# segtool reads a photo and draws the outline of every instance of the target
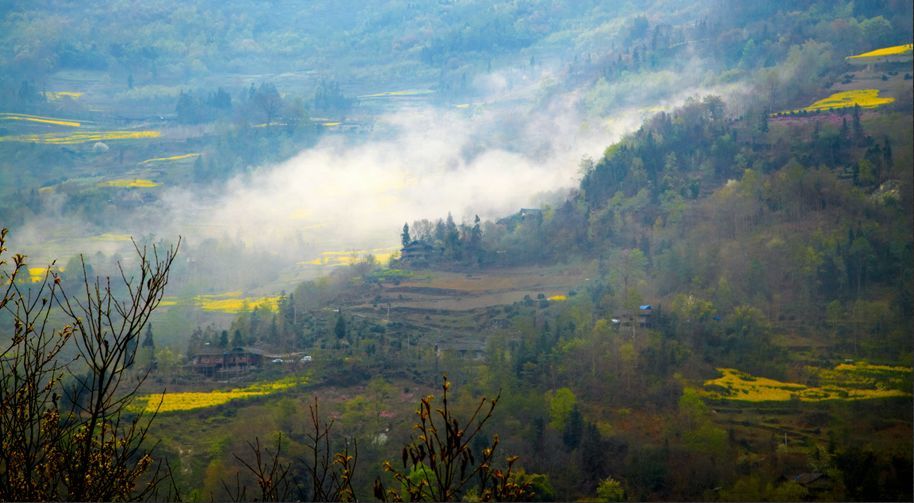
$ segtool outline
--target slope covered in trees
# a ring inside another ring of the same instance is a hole
[[[455,108],[470,115],[541,108],[549,120],[566,107],[581,131],[610,120],[620,109],[639,109],[644,120],[594,158],[582,159],[576,183],[514,214],[480,218],[474,210],[390,225],[390,242],[404,246],[402,257],[387,264],[370,255],[349,265],[353,251],[334,252],[342,265],[325,276],[302,282],[287,265],[245,243],[242,238],[199,238],[187,256],[167,265],[175,289],[152,295],[164,316],[115,338],[114,356],[87,376],[150,376],[138,387],[87,389],[115,406],[84,415],[80,395],[58,403],[53,384],[70,384],[51,357],[48,387],[16,387],[30,325],[9,308],[52,312],[27,294],[24,265],[0,302],[12,341],[2,357],[3,409],[1,471],[7,498],[138,497],[147,478],[166,482],[182,499],[353,499],[698,500],[910,500],[912,463],[912,147],[910,61],[852,66],[845,57],[911,41],[911,3],[903,1],[639,2],[437,2],[271,4],[152,1],[139,6],[52,1],[4,5],[0,85],[5,159],[0,217],[20,224],[48,212],[81,215],[99,232],[158,201],[155,191],[114,190],[97,179],[109,168],[129,184],[156,174],[155,185],[245,189],[271,170],[257,165],[286,159],[330,132],[341,135],[340,149],[358,146],[375,116],[421,106]],[[161,140],[82,147],[23,141],[18,128],[78,128],[95,122],[161,128]],[[64,267],[32,270],[52,274],[34,288],[73,290],[82,285],[82,260],[70,259]],[[540,146],[499,132],[460,154],[468,159],[501,141],[538,159]],[[103,492],[108,462],[119,460],[116,493]],[[10,449],[45,432],[58,436],[34,449]],[[116,273],[113,253],[90,258],[96,269]],[[83,345],[87,353],[110,351],[101,338]],[[31,389],[43,403],[31,412],[22,395]],[[87,93],[43,89],[74,81]],[[48,462],[16,465],[45,448]],[[163,389],[169,392],[157,417],[149,416]],[[266,240],[278,212],[256,229]],[[81,420],[98,416],[98,438]],[[24,409],[33,422],[11,431]],[[73,379],[83,379],[81,362],[69,363]],[[38,466],[52,485],[28,477]],[[80,349],[49,345],[51,356]],[[303,210],[287,218],[301,231]],[[67,452],[89,460],[64,464]],[[149,459],[169,462],[155,474]],[[124,108],[144,117],[119,118]],[[272,191],[259,209],[275,205]],[[687,86],[701,92],[681,100]]]

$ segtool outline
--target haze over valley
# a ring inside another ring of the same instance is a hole
[[[731,2],[678,0],[485,2],[476,0],[147,2],[43,0],[0,5],[0,272],[7,286],[0,300],[1,500],[219,500],[820,501],[910,501],[912,482],[912,131],[912,4],[900,0]]]

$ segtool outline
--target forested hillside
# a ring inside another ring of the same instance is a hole
[[[410,501],[910,501],[912,497],[912,326],[914,322],[914,97],[912,93],[914,10],[910,1],[565,1],[221,2],[41,0],[0,5],[0,271],[6,286],[0,290],[0,500],[68,499]]]

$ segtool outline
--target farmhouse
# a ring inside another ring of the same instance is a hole
[[[649,304],[644,305],[640,305],[638,314],[639,320],[639,326],[646,328],[650,328],[652,324],[653,306]]]
[[[414,240],[400,250],[400,259],[401,263],[418,265],[423,264],[427,264],[430,260],[434,258],[435,252],[435,247],[429,243],[423,240]]]
[[[304,353],[273,354],[258,348],[248,347],[236,347],[230,350],[207,348],[196,353],[192,356],[190,366],[197,372],[209,377],[225,376],[235,374],[241,374],[261,367],[265,362],[276,363],[290,363],[298,360]]]
[[[191,359],[191,365],[194,371],[198,372],[208,377],[213,377],[230,373],[244,373],[261,365],[263,357],[259,352],[251,351],[241,347],[236,347],[229,351],[214,348],[203,350],[194,354]]]

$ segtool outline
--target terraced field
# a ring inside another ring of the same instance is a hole
[[[725,368],[718,369],[722,376],[705,382],[703,396],[707,399],[744,402],[784,402],[792,400],[814,402],[838,400],[843,401],[904,397],[910,397],[911,375],[912,369],[908,367],[895,367],[862,363],[846,363],[837,365],[834,369],[806,367],[807,374],[818,381],[818,386],[800,384],[753,376],[735,369]]]
[[[911,55],[914,50],[914,44],[903,44],[901,45],[893,46],[882,48],[867,52],[847,57],[848,60],[863,61],[890,56],[898,56]]]
[[[852,108],[856,106],[869,109],[893,103],[895,99],[891,97],[881,97],[879,89],[857,89],[855,90],[841,91],[819,100],[803,108],[775,113],[773,116],[780,116],[805,112],[819,112]]]
[[[194,303],[201,309],[205,311],[213,311],[234,314],[239,313],[245,310],[251,310],[261,307],[265,307],[273,311],[278,310],[278,296],[255,297],[249,296],[243,296],[242,292],[238,291],[234,291],[221,294],[205,295],[199,295],[194,298]]]
[[[383,296],[396,298],[395,307],[413,310],[462,311],[509,304],[525,300],[525,295],[535,300],[540,294],[554,301],[564,300],[569,291],[579,287],[595,274],[595,264],[581,264],[540,268],[536,267],[490,270],[482,274],[435,271],[425,275],[411,278],[396,285],[386,287]]]
[[[144,395],[137,397],[132,405],[133,410],[151,413],[158,411],[160,413],[180,412],[213,407],[238,400],[242,400],[254,397],[261,397],[278,393],[307,382],[306,378],[299,376],[292,376],[275,381],[258,383],[242,388],[226,390],[217,390],[205,392],[178,392]]]

